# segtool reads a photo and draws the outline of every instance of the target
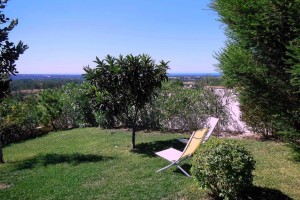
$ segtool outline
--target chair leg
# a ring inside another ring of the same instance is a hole
[[[191,175],[189,174],[183,169],[178,165],[176,163],[176,167],[182,171],[186,176],[191,177]]]
[[[160,169],[155,172],[158,172],[162,171],[174,165],[175,164],[177,163],[175,162],[170,163],[172,164],[167,165],[167,166]]]
[[[186,171],[177,164],[177,162],[172,162],[172,163],[156,171],[156,172],[160,172],[173,166],[173,165],[177,165],[175,166],[182,171],[187,177],[191,177],[191,175],[186,172]]]

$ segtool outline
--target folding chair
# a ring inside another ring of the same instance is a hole
[[[207,119],[206,126],[210,128],[209,129],[205,137],[203,143],[202,141],[203,145],[208,139],[211,135],[216,125],[219,120],[218,118],[211,117]],[[185,138],[184,138],[181,138],[177,139],[177,140],[183,143],[188,144],[186,143],[190,140]]]
[[[207,124],[209,128],[209,129],[203,141],[203,144],[208,140],[216,126],[219,120],[219,119],[214,117],[210,117],[209,119],[208,117]]]
[[[171,148],[158,152],[154,153],[157,155],[171,162],[170,164],[156,171],[157,172],[159,172],[171,167],[174,165],[183,172],[186,176],[190,177],[190,175],[183,169],[179,166],[179,162],[180,162],[185,159],[190,157],[197,149],[200,145],[207,141],[210,136],[212,133],[219,119],[215,118],[210,118],[209,123],[209,130],[206,128],[199,130],[193,133],[188,141],[186,146],[182,152],[173,148]]]

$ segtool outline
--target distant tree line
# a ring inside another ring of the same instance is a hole
[[[10,90],[13,92],[25,90],[36,90],[51,89],[60,88],[65,85],[69,83],[80,84],[84,82],[84,79],[80,79],[74,78],[75,79],[67,78],[56,78],[50,79],[46,78],[48,79],[19,79],[13,80],[10,84]],[[199,84],[202,84],[214,86],[218,86],[222,85],[222,81],[221,77],[204,76],[194,81],[195,83],[195,87],[198,87]],[[184,82],[180,79],[174,78],[176,79],[173,80],[179,80],[182,82]]]
[[[83,83],[83,79],[78,79],[56,78],[54,79],[21,79],[15,80],[11,83],[10,87],[11,91],[30,90],[36,89],[40,90],[45,89],[49,89],[60,88],[68,83],[72,83],[79,84]]]

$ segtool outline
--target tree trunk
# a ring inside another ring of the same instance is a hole
[[[0,163],[4,163],[3,155],[2,146],[2,134],[0,134]]]
[[[135,149],[136,145],[135,147],[135,131],[136,133],[135,127],[135,123],[132,127],[132,149]]]
[[[54,120],[51,119],[51,123],[52,127],[56,133],[57,129],[54,124]]]
[[[136,129],[136,124],[137,120],[138,110],[135,110],[135,113],[133,118],[131,122],[132,126],[132,149],[135,149],[136,147],[135,143]]]

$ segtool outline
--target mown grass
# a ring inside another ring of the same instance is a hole
[[[166,165],[166,161],[155,156],[153,152],[173,146],[180,148],[184,147],[175,139],[188,135],[176,134],[161,134],[156,132],[146,133],[140,131],[137,135],[138,150],[130,151],[131,132],[116,130],[102,130],[95,128],[85,128],[53,133],[46,136],[5,147],[4,152],[6,164],[0,165],[0,199],[206,199],[203,191],[198,189],[194,181],[186,177],[174,168],[165,171],[161,173],[155,173],[156,170]],[[271,199],[300,199],[300,163],[293,159],[292,149],[284,144],[272,142],[261,142],[250,140],[238,140],[237,142],[246,147],[253,155],[257,162],[254,181],[255,187],[248,198]],[[189,164],[184,166],[189,169]]]

